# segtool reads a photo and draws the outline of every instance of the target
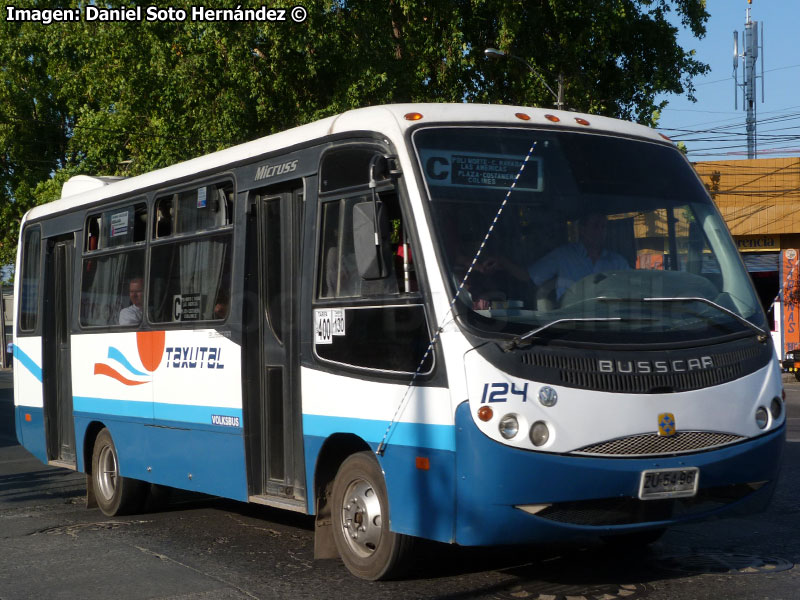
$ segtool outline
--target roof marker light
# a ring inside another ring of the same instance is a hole
[[[664,139],[669,142],[672,142],[673,140],[667,136],[662,133],[659,133],[660,136]]]
[[[409,112],[411,113],[406,113],[404,116],[405,119],[411,121],[415,121],[419,120],[423,118],[423,114],[416,112]]]
[[[560,122],[560,118],[554,115],[550,114],[546,114],[545,117],[548,120],[555,123]]]
[[[591,123],[587,120],[579,117],[576,117],[575,120],[577,123],[585,126],[589,126],[590,124]]]
[[[525,113],[517,112],[519,113],[514,113],[516,117],[521,120],[528,121],[532,118],[531,117]]]

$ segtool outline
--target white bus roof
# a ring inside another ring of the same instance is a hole
[[[617,133],[645,138],[663,142],[663,138],[653,129],[633,123],[605,117],[558,110],[505,105],[431,103],[427,104],[394,104],[357,109],[245,143],[134,177],[128,178],[78,176],[79,181],[63,184],[62,199],[30,209],[23,220],[36,219],[58,212],[148,188],[203,172],[213,171],[265,154],[331,135],[359,131],[374,131],[396,140],[412,125],[460,122],[469,123],[561,126],[572,129],[579,127],[588,131]],[[418,113],[422,115],[418,120],[409,120],[404,117],[410,113]],[[529,120],[519,117],[519,113],[529,116]],[[559,118],[556,123],[551,117]]]

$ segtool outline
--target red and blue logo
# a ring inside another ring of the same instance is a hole
[[[107,358],[117,363],[118,367],[102,362],[94,363],[94,374],[108,376],[128,386],[142,385],[151,381],[150,376],[160,365],[163,357],[165,345],[165,331],[141,331],[136,333],[137,348],[139,360],[144,370],[134,367],[130,360],[117,347],[109,346]]]

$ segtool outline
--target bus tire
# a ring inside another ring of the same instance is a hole
[[[367,580],[387,579],[400,576],[406,569],[411,558],[413,538],[390,531],[388,496],[380,466],[370,450],[350,455],[341,465],[334,480],[332,499],[333,536],[339,554],[348,570],[358,577]]]
[[[145,482],[138,480],[120,476],[118,455],[110,433],[105,427],[99,433],[95,441],[92,456],[92,483],[97,504],[103,514],[110,516],[129,514],[138,510],[146,496],[147,489]]]

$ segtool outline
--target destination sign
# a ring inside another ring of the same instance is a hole
[[[509,189],[521,170],[524,156],[506,155],[497,155],[429,149],[420,149],[420,155],[425,175],[430,185],[503,189]],[[527,162],[514,188],[518,190],[540,192],[543,188],[540,158],[532,156]]]

